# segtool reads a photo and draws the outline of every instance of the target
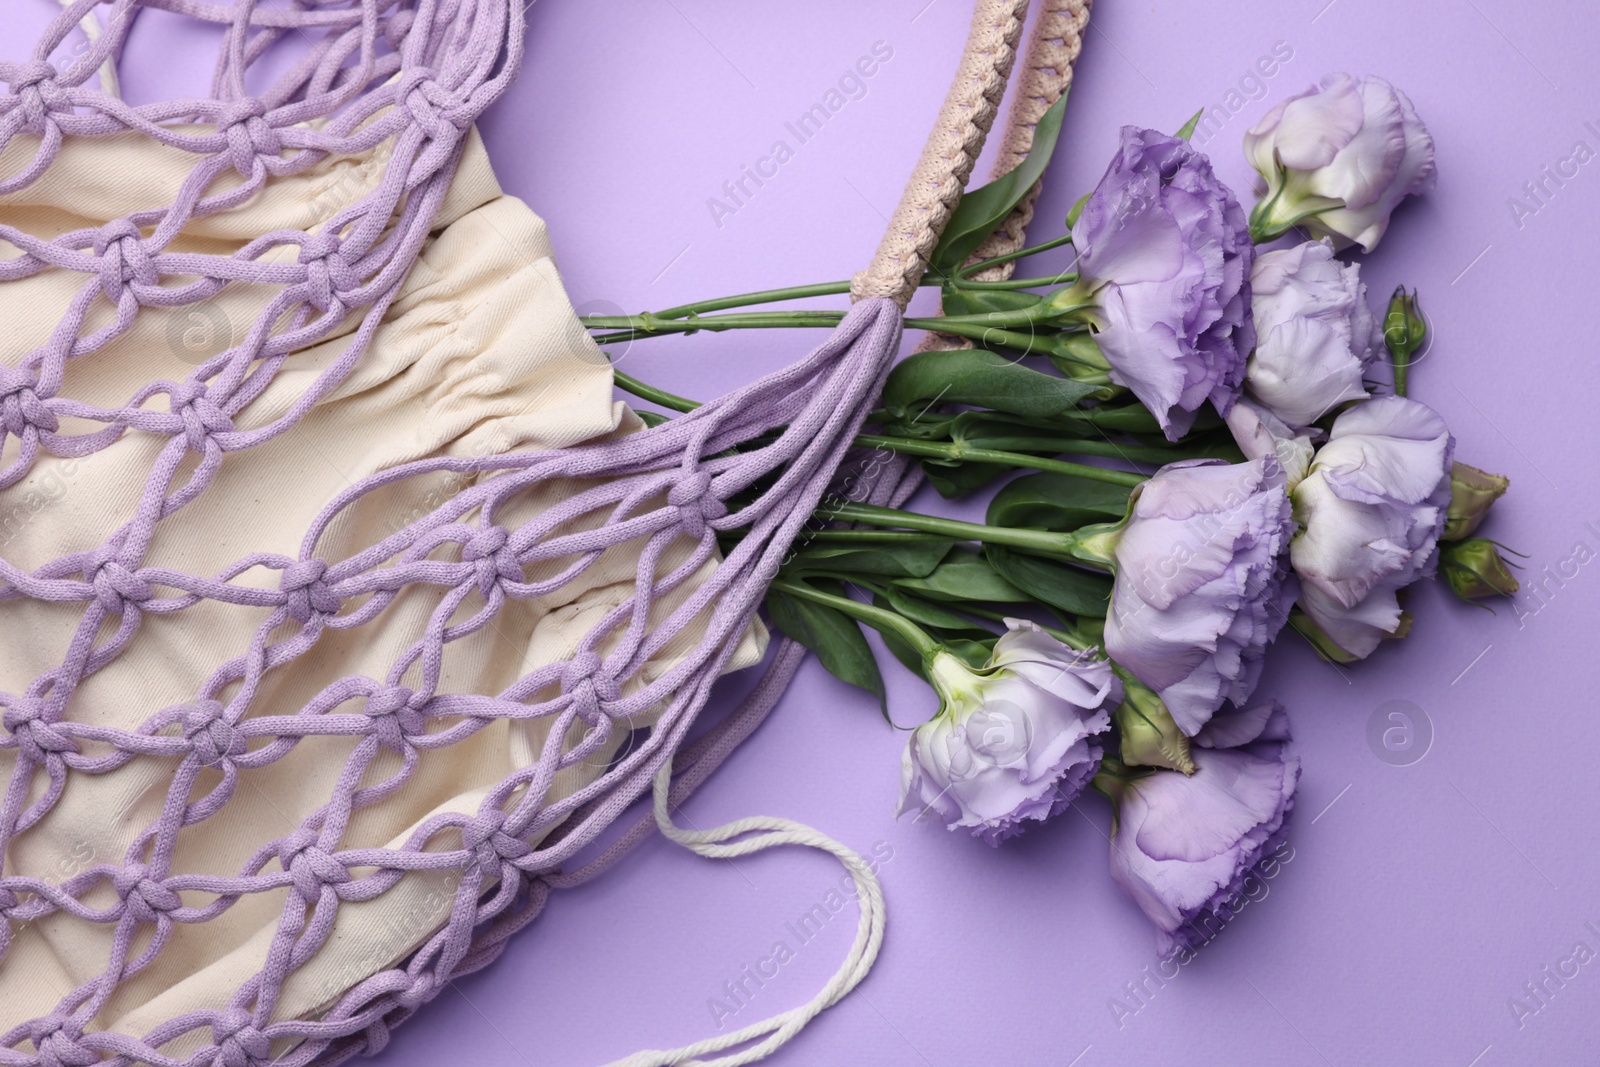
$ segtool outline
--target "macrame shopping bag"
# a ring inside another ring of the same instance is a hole
[[[749,702],[693,746],[683,742],[718,675],[759,660],[766,638],[755,615],[768,582],[836,478],[900,342],[900,318],[992,122],[1020,35],[1026,0],[981,1],[954,88],[873,265],[855,280],[856,308],[805,360],[650,430],[612,397],[610,369],[570,309],[540,220],[498,189],[472,122],[507,86],[522,56],[520,4],[481,0],[274,5],[143,1],[224,27],[211,99],[131,106],[89,82],[116,55],[139,8],[133,0],[75,0],[26,62],[0,65],[0,443],[0,1065],[307,1063],[372,1051],[450,979],[489,964],[549,896],[606,868],[653,826],[709,857],[795,843],[829,850],[852,871],[863,907],[857,939],[837,977],[807,1005],[690,1049],[641,1054],[633,1063],[672,1063],[730,1048],[725,1064],[760,1059],[862,979],[882,938],[882,896],[867,865],[842,845],[785,819],[748,819],[704,833],[674,828],[667,814],[762,720],[804,655],[785,641]],[[1087,15],[1081,0],[1041,14],[1007,150],[1063,90]],[[582,867],[572,862],[654,783],[655,811]],[[103,5],[106,25],[79,59],[58,69],[47,60],[77,24]],[[250,66],[286,45],[300,57],[264,92],[245,90]],[[902,463],[875,467],[874,502],[903,501],[917,478]],[[1019,241],[1030,200],[1000,236]],[[723,557],[717,534],[743,535]]]

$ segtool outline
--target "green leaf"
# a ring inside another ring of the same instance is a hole
[[[1134,403],[1117,407],[1103,407],[1094,409],[1092,413],[1084,411],[1062,412],[1062,416],[1070,420],[1086,422],[1091,422],[1102,429],[1133,433],[1157,434],[1162,432],[1159,424],[1152,413],[1141,404]]]
[[[986,666],[998,638],[992,636],[983,640],[974,640],[959,638],[954,638],[946,642],[944,647],[962,659],[972,668],[980,669]]]
[[[834,676],[847,683],[864,689],[877,697],[884,717],[888,717],[885,685],[876,660],[858,623],[838,610],[774,590],[768,593],[766,604],[771,620],[778,629],[817,654],[820,662]]]
[[[898,580],[893,584],[903,590],[928,599],[947,602],[963,600],[1004,603],[1026,603],[1032,599],[1027,594],[1001,577],[983,556],[970,549],[958,547],[928,577]]]
[[[1056,147],[1067,99],[1065,94],[1041,117],[1036,127],[1032,146],[1026,158],[1010,172],[981,187],[966,192],[953,213],[931,258],[931,270],[949,274],[957,270],[1009,214],[1043,175]]]
[[[1067,532],[1094,523],[1117,520],[1126,514],[1130,492],[1127,488],[1066,474],[1047,472],[1021,477],[1004,486],[990,502],[986,520],[989,525],[1017,528],[1038,528]]]
[[[989,463],[955,462],[924,459],[923,468],[929,481],[940,495],[947,499],[955,498],[989,485],[1008,472],[1017,468]]]
[[[992,635],[986,629],[969,618],[930,601],[911,595],[902,589],[889,585],[881,598],[875,598],[874,602],[895,611],[926,629],[984,637]]]
[[[946,540],[932,540],[923,542],[902,542],[892,545],[813,545],[799,552],[789,566],[793,571],[817,571],[852,573],[900,578],[905,577],[919,578],[929,575],[948,554],[954,542]]]
[[[986,661],[997,636],[963,616],[925,600],[911,596],[891,586],[873,600],[874,604],[897,612],[936,634],[942,645],[969,662],[972,654],[976,651],[979,667]],[[902,638],[890,632],[880,634],[886,646],[906,668],[926,679],[925,665],[920,654]]]
[[[927,680],[927,670],[920,654],[907,642],[895,633],[883,632],[879,634],[886,647],[904,667]]]
[[[965,404],[1034,417],[1054,417],[1074,410],[1077,404],[1099,392],[1098,386],[1049,375],[1023,366],[983,349],[919,352],[898,363],[887,379],[882,396],[883,405],[894,418],[906,418],[914,407],[933,402]]]
[[[1090,333],[1060,333],[1050,338],[1047,354],[1053,366],[1066,375],[1077,376],[1078,372],[1086,371],[1103,373],[1109,371],[1110,366],[1098,344]]]
[[[1069,210],[1066,220],[1066,225],[1069,230],[1074,226],[1093,191],[1082,195],[1073,205]]]
[[[1091,572],[1070,566],[1016,552],[998,545],[985,545],[985,554],[995,570],[1019,588],[1027,590],[1038,601],[1075,615],[1103,616],[1107,613],[1112,587],[1111,576]]]
[[[1191,140],[1193,134],[1198,124],[1204,113],[1205,109],[1201,108],[1183,125],[1175,135],[1179,139],[1186,141]]]
[[[1033,307],[1046,299],[1040,294],[1017,290],[964,289],[947,283],[942,290],[942,309],[945,316],[962,316],[1022,310]]]

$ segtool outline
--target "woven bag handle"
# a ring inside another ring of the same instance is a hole
[[[852,278],[852,298],[885,297],[904,307],[918,286],[983,147],[1009,80],[1027,11],[1027,0],[978,0],[957,74],[916,166],[869,267]],[[997,174],[1009,173],[1029,152],[1038,120],[1068,85],[1087,21],[1090,0],[1052,0],[1034,29],[1019,98],[1012,107],[1005,133],[1004,150],[996,168]],[[1030,192],[983,247],[990,255],[1016,250],[1032,213],[1036,190]]]
[[[1032,149],[1037,125],[1045,113],[1069,90],[1091,12],[1092,0],[1046,0],[1029,35],[1029,42],[1015,98],[1010,107],[1002,134],[1001,151],[992,170],[992,179],[1000,178],[1020,165]],[[1036,183],[1005,220],[972,254],[969,264],[1012,253],[1022,247],[1042,184]],[[975,281],[1006,280],[1014,272],[1014,260],[974,274]]]

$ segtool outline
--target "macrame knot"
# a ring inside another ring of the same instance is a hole
[[[315,843],[315,837],[309,830],[300,830],[284,840],[279,849],[280,864],[290,874],[295,888],[302,900],[309,904],[317,903],[323,886],[341,884],[352,880],[348,870],[330,854]]]
[[[213,1039],[218,1046],[217,1054],[212,1061],[213,1067],[257,1067],[270,1059],[271,1039],[256,1028],[248,1014],[238,1009],[232,1009],[212,1023]]]
[[[96,234],[93,245],[94,252],[101,259],[99,274],[102,292],[113,303],[119,302],[124,292],[138,299],[132,287],[135,283],[145,286],[159,285],[159,275],[147,250],[140,229],[127,219],[117,219],[103,226]]]
[[[201,764],[205,766],[217,766],[247,751],[247,740],[237,729],[224,718],[224,707],[219,701],[203,699],[185,711],[182,720],[184,735]]]
[[[312,237],[301,246],[298,262],[306,267],[307,301],[320,311],[329,312],[337,304],[341,312],[356,302],[353,294],[360,286],[360,278],[342,256],[342,242],[336,234],[322,233]]]
[[[458,96],[435,80],[433,71],[423,66],[404,71],[397,86],[396,97],[409,110],[417,125],[430,140],[451,142],[469,127],[473,120],[472,112]]]
[[[55,82],[59,72],[51,63],[41,60],[33,60],[16,65],[14,75],[8,83],[19,100],[25,130],[42,135],[52,123],[51,112],[70,106],[65,93]]]
[[[113,884],[128,913],[141,923],[156,923],[159,916],[182,906],[182,901],[178,894],[162,882],[153,877],[150,868],[140,863],[123,868],[113,876]]]
[[[578,653],[564,665],[561,676],[562,693],[583,697],[592,696],[597,706],[617,700],[621,693],[617,683],[605,669],[603,661],[598,654],[587,650]]]
[[[129,603],[138,604],[150,599],[154,594],[153,586],[103,548],[92,554],[84,572],[93,589],[95,599],[105,611],[111,614],[122,614]]]
[[[47,716],[44,702],[29,696],[16,696],[0,693],[0,701],[6,709],[0,715],[0,723],[15,740],[17,747],[33,761],[39,763],[45,762],[50,754],[79,751],[75,741],[60,730]]]
[[[704,535],[707,523],[726,516],[727,508],[723,501],[709,494],[712,478],[706,471],[696,470],[678,480],[668,494],[668,503],[677,509],[679,527],[683,534],[697,540]]]
[[[490,808],[462,827],[463,842],[467,850],[473,852],[476,865],[487,873],[498,874],[505,861],[515,860],[532,852],[532,846],[504,831],[507,815],[499,808]]]
[[[485,600],[490,597],[495,587],[501,580],[519,582],[525,578],[520,562],[513,551],[507,551],[508,533],[504,527],[489,526],[478,529],[462,548],[462,561],[475,564],[478,589]]]
[[[325,561],[317,559],[295,561],[283,570],[279,587],[286,595],[286,607],[289,617],[303,624],[309,622],[314,614],[330,615],[338,613],[342,605],[341,600],[322,579],[328,567]]]
[[[20,438],[29,426],[48,432],[54,432],[58,427],[57,417],[35,391],[38,383],[34,374],[27,369],[0,365],[0,425],[7,433]]]
[[[71,1016],[58,1011],[30,1021],[28,1028],[29,1037],[38,1053],[40,1067],[88,1067],[99,1062],[101,1058],[98,1052],[82,1045],[83,1025]]]
[[[404,752],[409,736],[425,730],[426,719],[422,712],[410,704],[416,695],[408,686],[390,686],[377,690],[368,696],[364,712],[373,720],[373,732],[382,745]]]
[[[234,428],[233,422],[215,402],[209,399],[206,383],[194,381],[186,381],[174,387],[170,394],[170,409],[181,418],[189,448],[197,452],[205,452],[212,435],[216,433],[231,432]]]
[[[283,146],[278,133],[263,117],[267,111],[265,103],[258,98],[246,97],[231,102],[216,121],[217,129],[225,135],[228,146],[228,158],[235,170],[246,178],[252,177],[261,156],[277,157]]]

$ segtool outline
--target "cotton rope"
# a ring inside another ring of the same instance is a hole
[[[0,960],[16,924],[62,915],[114,927],[109,960],[50,1013],[0,1032],[0,1065],[23,1067],[148,1063],[248,1067],[331,1063],[385,1046],[390,1031],[454,978],[487,966],[558,888],[600,872],[639,838],[636,827],[584,868],[562,871],[649,787],[656,826],[701,855],[732,857],[790,843],[830,852],[851,871],[863,911],[847,963],[812,1002],[736,1033],[635,1062],[670,1063],[755,1042],[713,1063],[748,1063],[775,1050],[864,977],[882,940],[882,889],[859,856],[816,831],[782,819],[745,819],[705,833],[678,830],[667,815],[768,713],[802,656],[787,643],[751,700],[696,746],[683,741],[760,604],[768,581],[833,481],[898,349],[901,312],[980,152],[1013,60],[1026,0],[980,1],[956,83],[889,232],[855,290],[856,308],[809,357],[664,425],[613,440],[549,451],[417,460],[360,480],[324,507],[295,557],[253,552],[217,573],[192,575],[143,561],[156,529],[201,498],[233,453],[270,444],[350,376],[400,288],[442,202],[472,123],[514,77],[523,51],[517,0],[372,0],[268,7],[183,0],[143,0],[143,4],[225,26],[211,99],[133,106],[84,84],[114,61],[137,9],[135,0],[70,0],[27,63],[0,63],[0,150],[25,133],[38,139],[30,161],[0,181],[0,194],[27,187],[50,167],[66,137],[138,132],[198,158],[176,198],[91,230],[40,238],[0,225],[22,255],[0,263],[0,283],[55,269],[89,276],[47,344],[0,371],[0,430],[17,442],[0,490],[25,478],[41,455],[89,456],[133,433],[162,439],[134,514],[102,545],[27,571],[0,558],[0,597],[82,606],[83,619],[61,662],[18,694],[0,694],[1,746],[17,753],[0,809],[0,848],[39,823],[59,801],[69,774],[107,774],[139,757],[179,760],[165,810],[119,864],[99,864],[58,881],[0,875]],[[190,1012],[138,1035],[93,1026],[118,984],[150,966],[179,924],[202,923],[252,893],[288,893],[264,968],[229,996],[226,1010]],[[636,593],[600,619],[572,659],[536,668],[498,695],[440,692],[443,650],[488,625],[509,601],[540,597],[581,575],[605,550],[640,544]],[[207,600],[261,613],[254,638],[185,704],[161,709],[135,731],[102,726],[68,715],[77,686],[134,647],[144,616],[177,615]],[[280,287],[243,343],[204,362],[183,382],[156,381],[110,408],[64,394],[70,365],[128,331],[141,308],[194,305],[236,282]],[[316,1019],[276,1017],[283,983],[329,939],[341,902],[372,899],[411,871],[460,871],[450,917],[402,965],[369,976]],[[243,776],[324,735],[357,742],[326,806],[230,876],[185,874],[171,866],[178,835],[226,805]],[[500,720],[554,722],[539,758],[489,791],[475,817],[448,812],[426,821],[398,848],[344,848],[340,838],[351,815],[399,789],[425,755]],[[274,231],[230,257],[164,251],[186,222],[244,205],[267,180],[299,172],[331,154],[356,155],[393,142],[379,185],[316,232]],[[324,635],[375,620],[409,584],[446,591],[425,630],[385,678],[344,677],[301,708],[266,716],[250,706],[262,678],[310,653]],[[480,479],[415,522],[344,558],[322,559],[317,547],[355,504],[397,482],[439,473]],[[349,315],[361,320],[345,350],[286,411],[238,428],[290,354],[325,337]],[[639,723],[653,722],[647,740],[586,786],[558,799],[549,792],[556,775]],[[257,97],[246,93],[245,70],[290,32],[314,42],[304,58]],[[530,486],[599,479],[519,526],[500,525],[495,516]],[[667,672],[627,692],[640,666],[692,623],[703,628],[698,646]],[[111,12],[84,54],[59,71],[46,57],[100,5]],[[870,479],[873,501],[901,502],[917,485],[916,469],[896,459]],[[663,620],[650,610],[717,558],[719,532],[744,536]],[[386,781],[363,785],[364,772],[383,749],[405,753],[405,768]],[[210,1042],[176,1059],[161,1050],[175,1039],[208,1036]],[[223,771],[219,787],[191,796],[204,768]],[[688,542],[688,558],[665,567],[667,546]],[[229,169],[244,180],[221,193],[211,187]],[[97,303],[116,310],[85,334]],[[239,579],[277,571],[275,588]]]

